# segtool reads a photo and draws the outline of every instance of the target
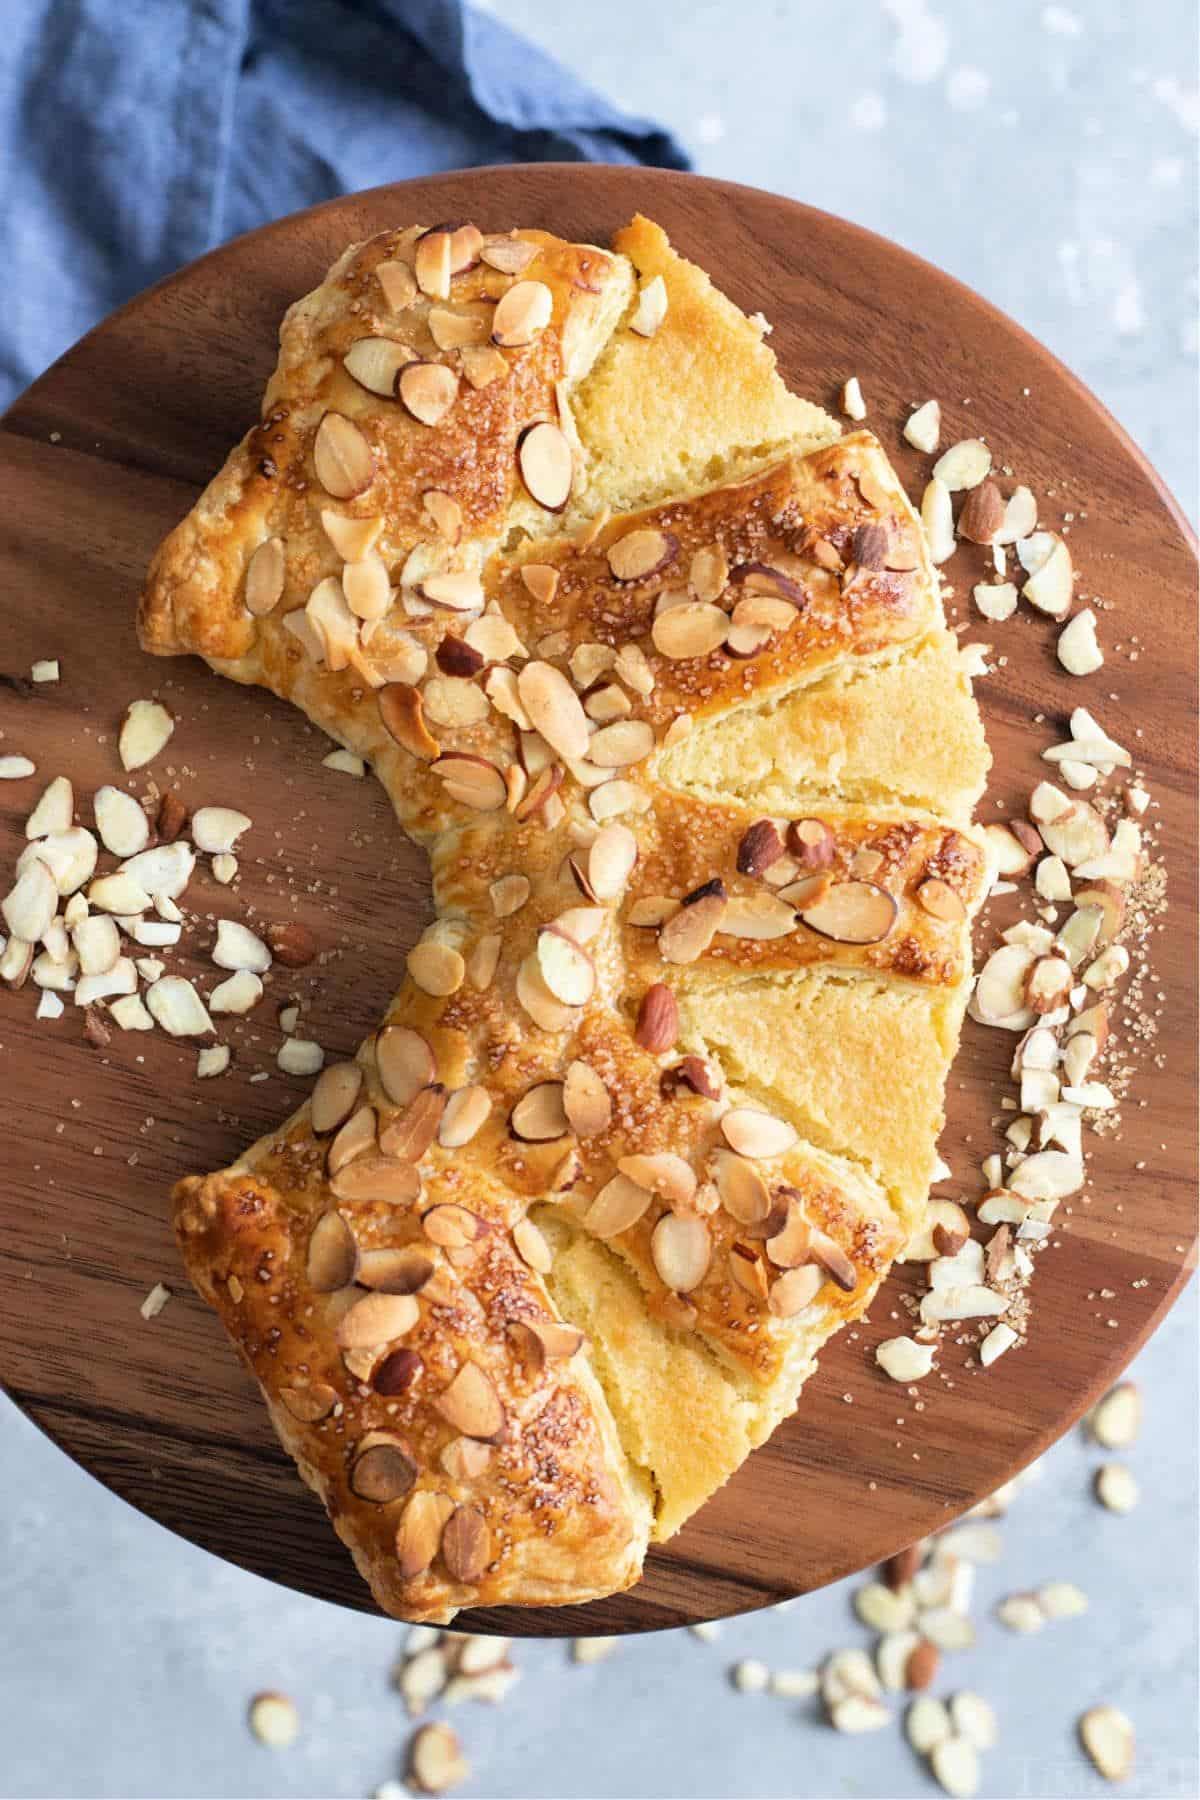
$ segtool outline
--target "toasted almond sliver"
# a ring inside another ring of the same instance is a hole
[[[512,1134],[523,1141],[536,1142],[551,1141],[566,1135],[571,1128],[564,1106],[564,1084],[558,1081],[547,1081],[536,1084],[525,1093],[512,1109],[509,1122]]]
[[[678,540],[671,533],[651,527],[637,527],[623,535],[610,545],[606,553],[608,565],[613,576],[619,581],[633,581],[642,580],[658,573],[670,564],[678,552]]]
[[[518,446],[518,464],[523,482],[532,499],[545,510],[557,512],[564,508],[570,495],[574,474],[574,458],[570,442],[559,427],[546,420],[535,424],[522,434]]]
[[[624,768],[641,761],[651,753],[655,743],[653,727],[646,720],[622,719],[597,731],[590,740],[586,752],[589,761],[601,769]]]
[[[533,726],[558,754],[570,761],[579,761],[588,755],[590,742],[587,718],[580,701],[567,677],[546,661],[531,661],[521,671],[517,680],[518,694]]]
[[[855,944],[877,943],[888,935],[899,914],[895,898],[884,889],[868,881],[851,880],[833,883],[822,896],[801,909],[801,918],[809,928],[834,941]]]
[[[492,323],[492,342],[503,348],[523,347],[533,342],[550,324],[553,313],[553,296],[549,286],[537,280],[522,280],[510,287],[497,304]]]
[[[354,381],[371,393],[389,399],[394,397],[397,377],[401,369],[415,358],[415,352],[397,341],[384,337],[366,337],[352,343],[343,358],[343,366]]]
[[[562,1094],[562,1106],[568,1126],[580,1138],[592,1137],[606,1130],[612,1119],[612,1100],[602,1079],[586,1062],[576,1059],[567,1068]]]
[[[576,1007],[585,1005],[595,991],[596,979],[595,966],[587,952],[566,933],[552,926],[539,931],[536,944],[536,953],[541,976],[551,995],[565,1006]]]
[[[396,384],[396,394],[408,412],[421,423],[430,427],[436,426],[451,410],[457,397],[459,384],[457,375],[447,365],[424,361],[410,361],[399,373]]]
[[[508,790],[503,773],[486,758],[468,754],[453,752],[440,755],[431,766],[441,776],[447,797],[474,810],[488,812],[501,810],[506,804]]]
[[[732,1151],[751,1160],[767,1160],[780,1156],[793,1147],[796,1141],[796,1132],[791,1125],[756,1107],[737,1107],[725,1112],[720,1121],[721,1132]]]
[[[371,1292],[353,1304],[342,1317],[336,1329],[336,1342],[341,1349],[369,1349],[389,1343],[408,1334],[418,1322],[420,1311],[418,1301],[412,1295]]]
[[[423,992],[436,997],[445,997],[457,991],[465,978],[465,964],[460,952],[434,938],[427,938],[418,942],[408,954],[407,963],[408,973],[414,982]]]
[[[539,248],[536,244],[513,235],[484,242],[480,250],[480,259],[490,267],[508,275],[520,275],[538,256]]]
[[[419,1175],[415,1167],[384,1156],[367,1152],[356,1156],[330,1179],[330,1188],[335,1197],[355,1201],[380,1201],[392,1204],[401,1204],[415,1199],[420,1191]]]
[[[334,1292],[348,1286],[354,1280],[358,1264],[358,1250],[353,1234],[348,1224],[335,1209],[321,1215],[310,1234],[306,1262],[306,1274],[309,1285],[318,1293]]]
[[[213,1030],[212,1022],[199,996],[191,982],[179,976],[163,976],[147,988],[144,996],[147,1007],[159,1025],[172,1036],[188,1036],[203,1035]]]
[[[352,1112],[331,1139],[326,1156],[326,1167],[330,1176],[335,1176],[357,1157],[376,1147],[376,1113],[371,1105],[362,1105]]]
[[[250,557],[246,567],[244,598],[247,611],[254,616],[264,616],[272,611],[281,597],[284,589],[286,570],[285,548],[282,538],[274,536],[259,544]]]
[[[673,964],[686,964],[696,961],[710,946],[715,935],[721,928],[727,908],[727,901],[723,888],[716,891],[703,893],[680,908],[666,920],[659,931],[658,948],[663,960]]]
[[[631,1228],[644,1214],[653,1199],[650,1191],[623,1175],[617,1174],[598,1191],[582,1221],[588,1229],[601,1238],[613,1237]]]
[[[455,1428],[469,1437],[485,1440],[495,1437],[504,1425],[504,1411],[492,1380],[475,1362],[465,1361],[455,1377],[434,1403],[437,1409]]]
[[[602,827],[590,846],[587,861],[587,881],[596,900],[607,901],[614,900],[624,892],[637,860],[638,844],[635,834],[625,825],[615,822]]]
[[[725,638],[729,623],[727,615],[716,605],[703,602],[690,602],[659,614],[653,623],[651,635],[656,649],[671,660],[683,660],[707,656],[720,647]]]
[[[486,1122],[492,1107],[491,1098],[486,1089],[480,1086],[470,1086],[457,1090],[449,1096],[438,1129],[438,1140],[444,1148],[458,1148],[473,1140]]]
[[[711,1237],[704,1219],[694,1214],[667,1213],[658,1221],[651,1238],[651,1254],[655,1268],[664,1284],[674,1292],[689,1293],[699,1286],[708,1271],[712,1250]]]
[[[490,335],[489,320],[481,314],[456,312],[446,307],[431,307],[427,319],[428,327],[436,345],[441,351],[453,351],[461,348],[485,343]]]
[[[351,499],[370,486],[375,473],[374,452],[360,428],[342,413],[328,410],[322,417],[314,438],[313,459],[317,479],[326,492],[338,499]]]

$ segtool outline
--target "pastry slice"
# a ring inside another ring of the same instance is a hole
[[[988,757],[917,520],[878,444],[786,394],[758,330],[641,219],[608,251],[524,231],[489,239],[469,225],[388,233],[346,253],[321,287],[289,313],[263,417],[154,561],[139,616],[148,649],[203,654],[219,672],[273,689],[374,766],[404,828],[430,851],[436,918],[409,955],[407,983],[355,1061],[324,1071],[308,1105],[232,1169],[180,1184],[176,1220],[187,1266],[258,1378],[280,1432],[386,1611],[443,1621],[464,1605],[583,1600],[635,1581],[648,1543],[671,1535],[792,1408],[823,1340],[866,1306],[920,1213],[933,1164],[945,1077],[970,977],[970,921],[985,888],[984,856],[969,823]]]

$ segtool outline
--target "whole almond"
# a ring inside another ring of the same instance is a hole
[[[645,991],[640,1004],[635,1034],[637,1043],[643,1048],[655,1054],[668,1050],[677,1042],[679,1027],[678,1005],[673,991],[666,984],[654,983]]]
[[[907,1586],[920,1568],[922,1560],[922,1552],[920,1544],[914,1544],[894,1554],[883,1566],[883,1575],[886,1585],[895,1592]]]
[[[784,846],[776,827],[770,820],[764,819],[753,823],[743,835],[738,846],[737,867],[740,873],[757,877],[773,865],[784,853]]]
[[[910,1653],[905,1666],[905,1681],[907,1689],[917,1691],[928,1688],[936,1676],[940,1662],[940,1655],[936,1645],[922,1638]]]
[[[285,967],[294,968],[305,967],[313,961],[317,954],[317,943],[314,935],[307,926],[296,920],[269,925],[266,932],[267,942],[273,957]]]
[[[958,523],[958,536],[981,545],[990,545],[1004,521],[1005,503],[994,480],[986,479],[969,491],[960,513]]]

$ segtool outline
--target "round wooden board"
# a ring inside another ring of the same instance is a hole
[[[795,389],[834,407],[842,379],[859,375],[876,429],[912,489],[928,468],[898,437],[913,402],[941,397],[945,443],[978,430],[1047,504],[1046,516],[1076,513],[1072,541],[1083,591],[1103,595],[1102,639],[1141,641],[1137,662],[1113,655],[1101,676],[1074,683],[1055,664],[1051,624],[1027,614],[969,635],[995,638],[1005,665],[978,686],[996,764],[985,817],[1007,817],[1045,770],[1037,755],[1081,702],[1138,755],[1159,809],[1152,815],[1171,875],[1173,906],[1154,961],[1163,1008],[1120,1136],[1092,1140],[1089,1200],[1073,1207],[1036,1272],[1031,1342],[983,1375],[966,1350],[946,1349],[920,1410],[873,1366],[873,1345],[896,1330],[897,1293],[918,1278],[897,1270],[864,1324],[831,1344],[794,1417],[648,1566],[635,1590],[583,1608],[478,1614],[471,1625],[526,1635],[667,1627],[763,1605],[854,1571],[952,1519],[1045,1449],[1114,1378],[1171,1303],[1192,1260],[1194,1229],[1194,563],[1185,525],[1145,461],[1097,402],[1035,342],[969,291],[890,244],[831,217],[755,190],[642,169],[534,166],[449,174],[334,202],[238,240],[142,295],[73,349],[16,404],[0,435],[5,672],[24,675],[35,658],[60,657],[62,682],[27,695],[0,688],[3,747],[35,758],[38,780],[0,786],[0,867],[11,868],[41,780],[66,771],[82,797],[121,775],[114,730],[127,701],[158,691],[180,718],[173,742],[150,773],[189,802],[243,804],[255,819],[236,897],[199,869],[188,898],[201,912],[304,917],[332,955],[316,978],[276,970],[257,1018],[236,1030],[234,1071],[213,1083],[195,1080],[195,1049],[154,1034],[118,1034],[103,1054],[83,1043],[77,1015],[36,1024],[32,988],[0,1000],[6,1098],[0,1265],[0,1369],[11,1395],[68,1452],[128,1501],[192,1540],[259,1573],[353,1607],[371,1604],[349,1560],[276,1443],[255,1389],[179,1268],[169,1221],[169,1187],[183,1172],[222,1166],[292,1109],[305,1086],[275,1072],[277,1004],[300,995],[314,1035],[333,1053],[351,1053],[401,978],[404,954],[427,916],[423,858],[401,840],[378,788],[323,769],[324,740],[282,702],[217,680],[199,662],[153,663],[137,650],[133,604],[149,556],[257,413],[282,314],[349,241],[407,221],[468,217],[493,230],[524,222],[600,243],[640,208],[748,311],[765,311],[784,375]],[[973,1194],[1012,1039],[969,1025],[950,1086],[943,1155]],[[153,1324],[138,1317],[142,1296],[163,1279],[175,1296]],[[961,617],[982,559],[953,564]]]

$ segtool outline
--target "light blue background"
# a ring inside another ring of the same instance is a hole
[[[856,5],[759,0],[500,0],[494,9],[630,108],[666,119],[694,149],[700,170],[795,195],[888,234],[972,284],[1044,340],[1096,390],[1148,452],[1193,515],[1196,489],[1195,44],[1193,0],[970,1],[862,0]],[[404,1630],[280,1591],[178,1542],[110,1497],[0,1401],[0,1617],[0,1790],[7,1796],[362,1796],[399,1769],[407,1722],[387,1675]],[[1104,1791],[1075,1747],[1074,1720],[1087,1705],[1112,1700],[1136,1720],[1141,1757],[1130,1795],[1196,1794],[1196,1305],[1193,1291],[1146,1350],[1135,1370],[1146,1391],[1147,1425],[1131,1459],[1142,1488],[1141,1508],[1127,1519],[1103,1513],[1088,1489],[1099,1454],[1074,1433],[1053,1451],[1005,1524],[1006,1559],[979,1579],[977,1649],[946,1660],[940,1692],[965,1684],[988,1695],[1000,1715],[1001,1745],[985,1757],[983,1794],[1064,1797]],[[457,1707],[451,1715],[476,1770],[466,1794],[500,1796],[902,1796],[936,1791],[894,1727],[871,1737],[842,1738],[818,1722],[815,1704],[736,1695],[724,1671],[740,1655],[807,1667],[829,1648],[870,1641],[849,1610],[852,1583],[726,1627],[714,1645],[681,1633],[625,1642],[609,1662],[575,1669],[561,1643],[517,1647],[523,1679],[502,1708]],[[1054,1577],[1075,1579],[1091,1597],[1090,1615],[1017,1639],[988,1617],[992,1599]],[[291,1692],[305,1717],[303,1738],[285,1754],[259,1748],[243,1726],[246,1698],[266,1685]]]

